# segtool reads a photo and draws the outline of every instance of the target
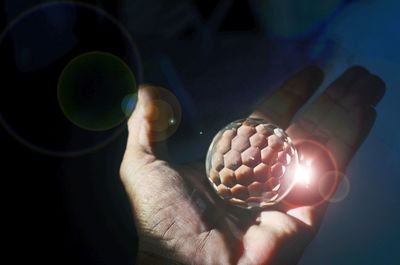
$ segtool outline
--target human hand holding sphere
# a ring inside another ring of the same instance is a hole
[[[254,209],[263,208],[274,205],[283,199],[290,191],[295,183],[295,172],[298,166],[298,161],[297,152],[291,140],[283,130],[272,124],[260,119],[246,119],[233,122],[228,125],[219,132],[214,138],[207,153],[206,164],[207,175],[212,185],[221,198],[227,200],[233,204],[246,209]]]
[[[219,152],[223,154],[223,168],[211,154],[208,168],[211,185],[204,168],[204,161],[182,165],[174,165],[166,161],[162,142],[155,141],[153,128],[158,121],[152,106],[162,96],[156,87],[142,87],[139,91],[139,101],[128,123],[129,133],[126,150],[120,171],[122,181],[132,203],[139,240],[138,264],[296,264],[305,248],[314,237],[321,223],[328,204],[327,196],[321,195],[318,179],[330,172],[344,172],[347,165],[368,134],[375,120],[375,106],[383,96],[385,87],[381,79],[361,67],[352,67],[336,80],[291,124],[292,117],[305,102],[311,97],[324,78],[322,72],[316,65],[304,69],[289,79],[270,97],[263,102],[248,118],[261,119],[282,129],[265,130],[276,137],[288,135],[298,155],[299,165],[304,163],[312,169],[313,177],[306,186],[296,182],[283,197],[278,194],[285,188],[277,183],[272,174],[273,163],[283,166],[288,153],[292,162],[291,149],[283,139],[282,151],[264,152],[264,160],[266,154],[278,157],[263,163],[262,151],[274,146],[272,139],[266,143],[258,136],[251,140],[250,145],[244,140],[233,149],[241,150],[239,168],[235,163],[235,154],[225,162],[224,155],[230,152],[221,143]],[[259,134],[256,126],[239,130],[243,123],[237,129],[236,134],[248,134],[248,139]],[[225,197],[218,191],[219,183],[225,182],[232,194]],[[334,191],[339,173],[332,180],[326,183],[330,194]],[[256,170],[260,163],[266,164],[261,166],[264,170]],[[210,171],[217,168],[218,177]],[[232,170],[235,178],[228,178]],[[242,209],[238,204],[254,210]],[[278,156],[286,148],[287,152]],[[288,174],[289,180],[294,174]],[[227,172],[220,173],[227,167]],[[240,186],[247,187],[247,192]],[[230,202],[233,197],[238,200]],[[271,191],[278,193],[272,196]],[[232,148],[234,137],[230,143]],[[247,166],[237,171],[243,165]]]

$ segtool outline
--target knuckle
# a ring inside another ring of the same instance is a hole
[[[125,179],[127,174],[126,174],[128,170],[127,164],[125,158],[121,163],[119,170],[119,175],[122,180]]]

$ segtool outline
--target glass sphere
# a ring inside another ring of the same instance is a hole
[[[207,176],[211,184],[219,196],[223,199],[235,205],[243,208],[252,209],[264,208],[276,204],[284,198],[290,191],[294,185],[295,181],[294,174],[298,164],[298,154],[291,140],[285,132],[280,128],[264,120],[258,119],[244,119],[232,122],[219,131],[213,140],[209,148],[206,159],[206,168]]]

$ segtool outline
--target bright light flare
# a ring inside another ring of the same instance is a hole
[[[299,183],[306,186],[307,187],[309,186],[312,172],[311,167],[311,162],[309,161],[307,161],[305,165],[298,165],[296,172],[295,179],[296,183]]]

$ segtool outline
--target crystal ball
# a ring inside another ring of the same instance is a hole
[[[236,206],[248,209],[254,209],[265,208],[276,204],[280,201],[288,194],[295,184],[295,171],[298,165],[298,156],[297,151],[290,138],[281,128],[264,120],[249,118],[232,122],[219,131],[213,139],[208,151],[206,159],[206,170],[208,179],[215,191],[220,197]]]

